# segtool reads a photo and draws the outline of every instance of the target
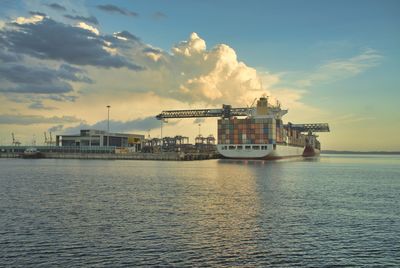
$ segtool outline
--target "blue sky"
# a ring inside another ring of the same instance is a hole
[[[398,107],[400,78],[398,74],[400,65],[400,2],[386,0],[310,1],[186,1],[160,0],[154,1],[57,1],[65,10],[59,10],[49,7],[52,1],[11,1],[3,0],[0,9],[0,19],[3,23],[14,20],[18,17],[30,17],[29,10],[44,13],[55,21],[66,24],[78,23],[64,19],[67,13],[76,16],[94,16],[100,23],[91,25],[98,29],[101,35],[108,35],[125,30],[139,38],[142,46],[159,49],[163,53],[175,55],[172,49],[194,32],[199,36],[199,42],[205,41],[208,52],[221,44],[227,45],[231,50],[220,53],[222,58],[233,51],[237,57],[237,62],[242,62],[266,81],[261,86],[288,106],[290,111],[286,120],[299,121],[325,121],[331,123],[332,133],[320,135],[322,142],[328,149],[387,150],[400,150],[400,139],[394,134],[400,131],[400,112]],[[73,113],[71,109],[83,109],[84,97],[94,93],[99,102],[106,101],[110,93],[103,89],[102,74],[104,65],[99,68],[61,59],[58,64],[67,63],[84,69],[92,83],[75,84],[71,80],[75,102],[54,103],[40,95],[36,107],[51,107],[56,109],[27,109],[35,106],[27,101],[27,97],[20,94],[0,93],[14,110],[13,114],[50,117],[54,114],[79,118],[90,126],[100,122],[102,118],[89,114],[84,118],[79,114]],[[218,99],[209,92],[200,99],[198,92],[188,98],[175,95],[170,98],[154,89],[170,83],[173,76],[168,74],[169,80],[156,85],[147,81],[150,74],[143,76],[137,75],[124,77],[121,71],[114,75],[120,76],[121,85],[116,85],[121,95],[135,99],[139,93],[154,92],[155,96],[169,100],[153,105],[162,108],[215,106],[224,101],[222,97]],[[191,68],[199,68],[191,78],[207,77],[209,66],[201,66],[193,59],[192,65],[183,65],[173,72],[178,76],[189,73]],[[98,6],[110,4],[135,14],[129,15],[101,10]],[[122,109],[115,111],[116,120],[123,122],[135,120],[134,113],[124,113]],[[138,113],[138,119],[150,117],[155,112],[148,110]],[[137,88],[123,89],[127,82],[138,84]],[[178,82],[176,86],[189,86],[191,79]],[[145,66],[147,70],[151,69],[151,74],[163,67]],[[206,130],[208,125],[211,132],[215,131],[212,122],[204,122]],[[24,131],[21,127],[4,124],[3,129],[15,128]],[[53,58],[40,64],[55,66]],[[36,132],[51,125],[35,126]],[[10,115],[9,110],[0,110],[1,115]],[[135,63],[143,63],[139,58],[132,58]],[[223,96],[230,96],[227,87]],[[8,85],[0,80],[0,87]],[[59,123],[71,127],[67,121]],[[223,86],[228,83],[218,80]],[[115,100],[117,106],[122,100]],[[182,123],[182,130],[188,128]],[[25,102],[25,107],[17,105]],[[195,135],[188,130],[187,135]]]

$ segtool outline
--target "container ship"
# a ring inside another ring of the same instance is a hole
[[[223,105],[222,109],[175,110],[168,111],[164,111],[155,118],[162,120],[169,118],[217,117],[218,117],[218,139],[217,150],[224,158],[245,159],[278,159],[292,157],[309,157],[318,156],[320,152],[320,144],[315,133],[320,132],[330,132],[329,125],[326,123],[299,124],[283,123],[282,117],[287,114],[288,110],[282,109],[280,104],[272,105],[268,102],[268,97],[264,96],[258,99],[255,107],[237,108],[233,108],[229,105]]]
[[[261,97],[257,102],[256,108],[252,110],[252,114],[245,118],[241,119],[235,117],[231,118],[223,118],[218,120],[218,143],[217,148],[220,154],[228,158],[276,159],[289,157],[302,156],[306,157],[319,155],[320,151],[320,143],[317,139],[316,131],[329,131],[329,124],[283,124],[282,117],[289,111],[281,109],[279,102],[275,106],[268,104],[268,97]]]

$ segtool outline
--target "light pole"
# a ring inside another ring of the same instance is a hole
[[[163,118],[159,121],[161,121],[161,151],[162,153],[163,145],[163,123],[167,123],[168,121]]]
[[[110,107],[112,106],[108,105],[106,106],[108,110],[108,114],[107,127],[107,148],[109,145],[109,131],[110,133],[109,123]]]
[[[161,139],[160,150],[162,154],[163,140],[163,123],[164,119],[162,117],[161,122]]]

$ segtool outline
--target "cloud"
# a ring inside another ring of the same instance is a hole
[[[61,64],[59,68],[57,73],[60,78],[67,80],[76,82],[93,83],[93,82],[90,78],[85,75],[87,74],[86,70],[79,68],[66,64]]]
[[[146,47],[141,50],[145,53],[149,53],[162,54],[162,50],[156,48],[150,47]]]
[[[132,120],[124,121],[110,120],[110,132],[119,132],[140,131],[145,131],[149,129],[154,129],[160,127],[160,121],[151,115],[150,117],[141,118]],[[97,121],[95,124],[90,124],[82,123],[76,126],[64,129],[63,132],[65,134],[74,134],[78,133],[82,129],[90,129],[107,130],[107,120]],[[171,122],[172,126],[178,122]]]
[[[182,41],[172,48],[173,53],[177,55],[181,55],[189,57],[195,55],[199,54],[206,51],[206,45],[205,40],[201,39],[198,35],[197,33],[193,32],[187,41]]]
[[[53,95],[55,94],[46,96],[47,99],[59,102],[66,102],[64,101],[71,102],[75,102],[77,98],[77,96],[69,95]]]
[[[67,64],[61,64],[58,69],[51,69],[45,66],[32,66],[26,65],[22,63],[10,63],[7,65],[0,65],[0,80],[4,79],[14,83],[35,84],[41,85],[42,84],[50,84],[60,79],[71,81],[80,82],[91,83],[92,81],[88,77],[84,75],[86,72],[79,68],[71,66]]]
[[[68,93],[73,91],[73,89],[71,85],[67,83],[60,81],[49,85],[29,85],[25,84],[7,88],[2,88],[1,87],[0,92],[27,94],[27,93],[36,94],[56,94],[54,93],[61,94]]]
[[[205,41],[193,32],[186,41],[182,41],[172,47],[171,52],[167,52],[144,43],[131,40],[121,40],[116,46],[121,54],[145,67],[143,72],[129,73],[125,70],[110,70],[106,76],[112,76],[115,80],[124,82],[117,85],[120,91],[129,92],[133,94],[140,92],[148,92],[153,93],[159,97],[177,100],[186,103],[219,106],[223,103],[244,106],[251,103],[257,97],[269,93],[268,89],[262,84],[261,79],[265,74],[259,73],[253,68],[238,60],[234,49],[224,44],[218,45],[208,50]],[[104,92],[111,87],[115,88],[115,84],[105,77],[105,73],[99,72],[96,77],[98,83],[104,88]],[[272,80],[273,74],[269,74],[269,79]]]
[[[72,86],[67,81],[90,83],[93,81],[85,75],[85,71],[67,64],[61,64],[58,69],[51,69],[47,67],[39,65],[30,66],[30,65],[22,63],[9,63],[0,65],[0,81],[7,81],[10,86],[0,85],[0,92],[19,93],[50,94],[62,94],[72,92],[73,90]]]
[[[17,25],[30,24],[36,24],[42,21],[46,17],[39,15],[36,14],[31,17],[27,18],[23,17],[18,17],[12,22]]]
[[[38,115],[22,115],[20,114],[16,115],[4,114],[0,114],[0,124],[24,125],[41,124],[67,123],[71,123],[82,122],[82,120],[77,118],[73,116],[63,116],[59,117],[55,116],[51,117],[46,117]]]
[[[76,24],[76,28],[77,27],[84,29],[93,33],[98,36],[100,33],[100,32],[97,28],[87,24],[84,22],[80,22]],[[104,45],[103,48],[104,50]]]
[[[0,61],[1,61],[5,63],[21,61],[22,59],[21,55],[20,55],[16,53],[9,53],[8,51],[0,49]]]
[[[50,3],[52,4],[44,4],[47,6],[55,10],[60,11],[66,11],[66,8],[63,6],[59,4],[55,3]]]
[[[64,125],[60,125],[62,124],[58,125],[52,127],[47,130],[50,132],[57,132],[61,131],[64,127]]]
[[[54,110],[57,108],[52,107],[44,106],[42,102],[40,101],[35,101],[29,105],[29,108],[35,110]]]
[[[64,15],[64,17],[69,19],[77,21],[81,21],[98,25],[99,23],[96,17],[93,16],[87,17],[77,15],[75,16],[68,14],[66,15]]]
[[[131,11],[128,10],[114,5],[108,4],[106,5],[98,5],[97,8],[103,11],[111,13],[117,13],[121,15],[135,17],[139,16],[138,15],[138,13]]]
[[[218,104],[225,103],[240,104],[247,103],[267,92],[266,88],[262,86],[261,79],[255,68],[248,67],[245,63],[238,61],[236,53],[232,48],[224,44],[220,44],[208,51],[205,41],[199,37],[196,33],[192,33],[187,41],[183,41],[179,43],[172,48],[172,54],[163,56],[164,60],[158,63],[168,65],[164,68],[171,70],[171,77],[175,77],[178,82],[171,91],[166,93],[173,96],[178,99],[190,102],[201,102]],[[167,85],[171,83],[162,83]]]
[[[167,18],[167,15],[162,12],[158,11],[154,13],[153,13],[152,17],[157,20]]]
[[[382,60],[383,56],[377,51],[373,49],[368,48],[363,50],[360,54],[347,59],[338,59],[332,60],[320,66],[317,70],[310,74],[304,79],[298,81],[299,85],[304,86],[310,86],[316,83],[333,82],[339,80],[345,79],[350,77],[355,76],[365,71],[370,68],[374,67],[380,64]]]
[[[74,102],[77,97],[72,95],[72,96],[60,93],[54,93],[48,94],[44,93],[38,94],[40,93],[33,93],[29,92],[25,93],[21,93],[3,92],[7,100],[18,104],[23,104],[23,106],[31,110],[40,110],[45,111],[56,110],[60,109],[60,105],[58,103],[56,107],[52,105],[45,105],[44,102],[47,103],[50,101],[61,102]],[[56,95],[58,100],[52,99]],[[7,104],[7,101],[6,102],[3,104]],[[12,106],[15,107],[14,103]],[[14,110],[17,111],[19,110]]]
[[[254,98],[270,92],[268,82],[264,86],[262,81],[264,74],[238,60],[235,50],[227,45],[220,44],[210,49],[207,48],[206,43],[197,33],[190,34],[188,40],[180,42],[171,48],[171,52],[167,52],[144,43],[135,35],[126,31],[122,31],[109,35],[102,35],[93,27],[83,22],[77,27],[57,22],[49,18],[34,23],[16,24],[0,32],[0,43],[3,43],[8,51],[41,59],[61,60],[72,64],[81,66],[90,65],[95,67],[108,68],[112,67],[117,68],[126,67],[131,70],[142,70],[133,74],[128,70],[104,73],[97,68],[93,77],[97,84],[101,84],[109,88],[108,82],[112,82],[107,77],[111,76],[120,81],[119,86],[130,92],[152,92],[161,97],[166,97],[188,103],[205,103],[209,105],[219,105],[226,103],[237,105],[250,104]],[[24,87],[8,91],[24,92],[28,90]],[[269,74],[269,79],[274,81],[274,74]]]
[[[87,25],[82,22],[77,27],[57,22],[49,18],[43,18],[42,20],[28,23],[15,23],[5,29],[0,30],[0,44],[10,51],[20,54],[28,55],[36,58],[43,59],[62,60],[72,64],[81,65],[89,65],[106,68],[120,68],[125,67],[131,70],[138,71],[144,69],[130,60],[118,54],[113,54],[108,51],[114,47],[109,41],[105,41],[106,37],[97,34],[94,27],[83,27]]]
[[[36,11],[30,11],[29,14],[35,16],[36,15],[44,17],[48,16],[44,13]]]
[[[288,108],[290,110],[295,110],[299,114],[301,110],[301,112],[310,114],[321,114],[321,110],[307,105],[302,102],[303,97],[308,93],[308,91],[294,88],[277,87],[271,90],[272,97],[270,99],[270,103],[276,104],[274,102],[279,101],[284,108]]]
[[[119,39],[126,40],[124,41],[128,40],[139,41],[141,40],[136,36],[127,31],[121,31],[123,32],[118,32],[114,33],[114,36],[118,38]]]

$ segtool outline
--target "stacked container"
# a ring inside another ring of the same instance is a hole
[[[275,119],[271,118],[249,118],[241,119],[234,118],[230,119],[218,119],[218,144],[275,144],[277,135],[276,130],[276,124]]]
[[[294,129],[288,128],[289,129],[285,129],[288,139],[288,144],[302,147],[305,146],[305,135]]]
[[[276,122],[276,141],[278,144],[281,143],[285,142],[286,138],[286,136],[284,136],[284,130],[283,123],[281,119],[277,119]]]

